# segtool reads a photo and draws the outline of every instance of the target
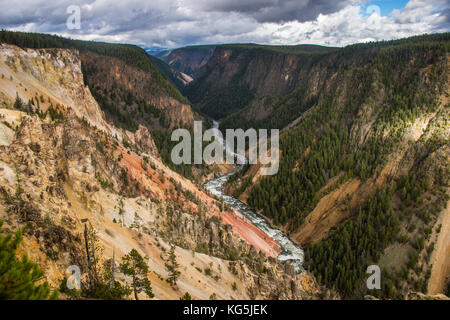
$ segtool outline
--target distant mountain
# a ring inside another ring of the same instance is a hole
[[[148,54],[153,56],[157,56],[163,52],[170,50],[169,48],[149,48],[143,47],[143,48]]]
[[[162,60],[172,67],[181,72],[188,75],[193,78],[195,78],[199,69],[207,63],[209,59],[212,55],[214,51],[215,47],[214,45],[204,45],[200,46],[192,46],[176,49],[164,51],[160,51],[152,54]]]

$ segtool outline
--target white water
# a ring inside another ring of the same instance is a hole
[[[297,273],[304,269],[302,267],[304,253],[302,249],[293,243],[288,236],[278,229],[273,228],[265,219],[253,211],[246,205],[237,199],[224,193],[224,188],[230,177],[242,170],[243,166],[239,166],[237,169],[225,175],[207,182],[204,186],[210,193],[221,199],[226,203],[237,210],[249,220],[257,227],[270,237],[279,243],[282,249],[282,253],[278,257],[278,261],[289,261],[294,267]],[[219,124],[214,121],[214,128],[216,131],[216,139],[225,146],[226,153],[234,155],[244,163],[247,163],[248,160],[244,157],[235,153],[229,147],[219,134]]]

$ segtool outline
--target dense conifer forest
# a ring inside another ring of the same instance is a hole
[[[299,89],[298,110],[313,109],[297,126],[283,133],[280,142],[282,157],[278,174],[272,177],[263,177],[259,183],[250,188],[248,203],[272,220],[274,224],[284,226],[290,231],[296,231],[305,221],[305,217],[313,210],[325,193],[323,188],[334,178],[338,179],[333,189],[354,178],[364,182],[379,174],[389,155],[395,151],[408,128],[420,117],[426,113],[438,112],[440,120],[448,121],[448,109],[437,110],[439,102],[437,97],[442,94],[448,75],[445,63],[449,48],[448,34],[383,43],[357,45],[343,49],[340,54],[354,56],[362,49],[372,48],[378,52],[368,64],[343,70],[339,75],[341,82],[349,81],[352,91],[342,99],[340,88],[336,87],[336,93],[327,95],[317,101],[303,101]],[[361,286],[368,265],[378,262],[380,255],[387,246],[395,242],[408,241],[399,236],[399,224],[415,216],[423,221],[425,228],[420,232],[424,237],[411,239],[415,252],[406,266],[397,272],[385,273],[390,275],[383,283],[383,289],[375,295],[385,298],[402,298],[401,281],[406,281],[418,291],[425,291],[429,273],[423,275],[418,263],[424,240],[430,233],[429,229],[448,199],[445,189],[448,185],[450,174],[447,167],[440,167],[431,173],[425,162],[426,157],[450,142],[437,135],[425,142],[419,141],[417,149],[422,158],[417,159],[409,173],[396,179],[391,179],[387,185],[380,188],[373,197],[355,207],[350,207],[351,195],[348,201],[349,218],[333,230],[330,236],[307,249],[305,262],[319,280],[348,298],[362,295],[364,291]],[[364,121],[361,110],[362,106],[376,110],[377,116],[366,143],[358,144],[352,136],[352,128],[358,127]],[[282,127],[294,119],[290,113],[291,105],[287,104],[271,119],[253,124],[257,126],[273,125]],[[430,190],[439,197],[433,204],[422,205]],[[381,104],[376,96],[381,87],[387,94]],[[420,276],[424,276],[424,280],[414,280],[409,270]],[[393,206],[394,199],[400,199],[402,206]],[[437,128],[445,128],[446,123],[434,123]],[[434,182],[430,185],[430,174]],[[427,73],[421,72],[426,67]]]

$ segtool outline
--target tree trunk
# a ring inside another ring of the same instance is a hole
[[[89,274],[89,278],[90,286],[91,290],[94,290],[94,286],[92,270],[92,266],[90,256],[89,249],[88,236],[87,227],[85,224],[84,234],[85,238],[85,242],[87,258]]]
[[[136,283],[136,279],[134,274],[133,277],[133,286],[135,298],[135,300],[139,300],[137,292]]]
[[[113,247],[113,253],[111,265],[111,278],[110,289],[111,293],[114,287],[115,277],[114,273],[115,271],[115,252]]]

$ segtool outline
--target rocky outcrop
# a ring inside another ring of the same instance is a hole
[[[45,111],[51,106],[55,107],[60,104],[63,108],[73,107],[73,111],[79,118],[83,117],[93,125],[101,129],[106,130],[108,126],[104,120],[104,116],[97,103],[92,96],[88,87],[84,85],[80,56],[78,50],[62,49],[40,49],[36,50],[26,49],[21,49],[15,46],[0,43],[0,70],[3,75],[1,91],[13,101],[17,94],[25,103],[33,97],[35,106]]]
[[[407,297],[407,300],[446,300],[446,301],[450,300],[450,298],[443,294],[429,295],[418,292],[410,292]]]
[[[141,125],[140,125],[138,130],[135,133],[135,139],[136,143],[143,152],[148,154],[154,157],[155,158],[159,158],[159,153],[157,148],[152,138],[150,133],[147,128]]]
[[[267,258],[262,252],[258,252],[255,248],[239,238],[232,231],[232,226],[223,224],[218,216],[208,216],[201,212],[191,215],[187,215],[173,208],[169,208],[164,215],[158,216],[155,222],[164,232],[163,239],[175,243],[184,248],[228,260],[228,270],[239,280],[244,283],[249,299],[317,299],[323,290],[311,275],[305,272],[296,274],[292,265],[288,262],[282,264],[272,257]]]
[[[231,225],[224,225],[220,220],[222,211],[217,202],[190,182],[166,167],[161,161],[150,133],[143,125],[134,133],[116,127],[108,123],[87,88],[83,86],[76,50],[23,50],[16,47],[8,47],[8,59],[1,59],[0,66],[5,75],[0,92],[8,98],[1,102],[10,109],[0,109],[2,123],[5,127],[0,146],[0,217],[9,231],[25,228],[24,241],[19,253],[27,253],[45,272],[45,276],[53,287],[58,287],[69,266],[77,265],[86,273],[86,260],[83,248],[83,228],[88,223],[97,231],[99,245],[104,249],[100,261],[111,258],[113,251],[118,260],[135,247],[146,257],[151,270],[149,274],[156,297],[162,299],[177,299],[187,291],[196,299],[207,299],[213,294],[222,299],[276,298],[317,298],[321,289],[306,275],[293,275],[290,269],[260,253],[239,235],[246,230],[244,226],[236,233]],[[176,254],[182,271],[177,288],[172,288],[165,280],[167,273],[165,266],[167,249],[171,242],[177,244]],[[17,93],[24,101],[23,110],[11,110]],[[44,112],[52,106],[58,106],[60,113],[56,118]],[[83,87],[82,91],[76,91],[77,86]]]

